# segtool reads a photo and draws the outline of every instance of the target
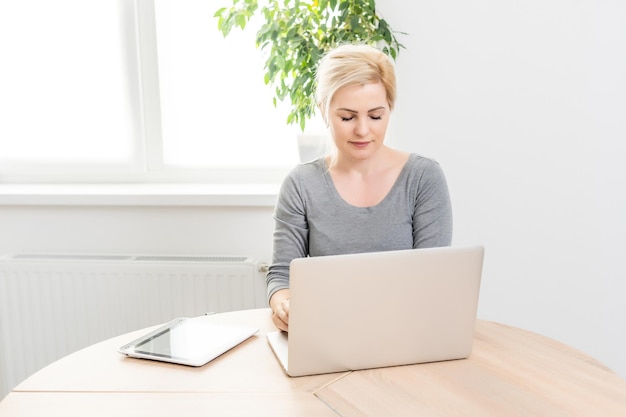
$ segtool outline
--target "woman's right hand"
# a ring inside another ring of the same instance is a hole
[[[273,294],[270,300],[270,307],[272,311],[272,320],[275,326],[279,329],[283,331],[288,332],[289,311],[289,289],[280,290]]]

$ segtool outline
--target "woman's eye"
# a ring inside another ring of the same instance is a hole
[[[370,116],[371,119],[376,120],[381,120],[382,118],[382,116]]]
[[[353,119],[353,116],[347,117],[343,117],[342,115],[341,120],[344,121],[349,121]]]

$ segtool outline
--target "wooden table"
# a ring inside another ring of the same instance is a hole
[[[594,359],[563,344],[527,331],[492,322],[478,321],[473,352],[469,359],[435,363],[293,378],[285,375],[265,339],[265,332],[273,330],[268,308],[207,316],[205,320],[259,326],[261,332],[205,366],[198,368],[127,358],[116,351],[118,347],[148,331],[144,329],[105,341],[72,354],[42,369],[14,389],[0,404],[0,417],[109,416],[113,415],[152,416],[317,416],[499,416],[583,416],[626,417],[626,382]]]

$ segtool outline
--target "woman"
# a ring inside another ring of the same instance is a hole
[[[320,62],[317,75],[317,104],[328,127],[335,146],[334,154],[296,166],[284,180],[275,210],[273,261],[266,278],[269,302],[274,324],[281,330],[288,331],[289,311],[289,265],[292,259],[301,257],[420,248],[450,245],[452,233],[452,213],[446,180],[439,164],[428,158],[390,148],[383,143],[396,96],[396,83],[393,63],[385,54],[373,47],[362,45],[344,45],[329,52]]]

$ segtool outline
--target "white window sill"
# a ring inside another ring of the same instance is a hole
[[[1,184],[0,189],[0,206],[31,206],[48,205],[57,206],[61,205],[80,206],[265,206],[274,206],[280,185],[239,184],[229,185],[203,184],[38,184]]]

